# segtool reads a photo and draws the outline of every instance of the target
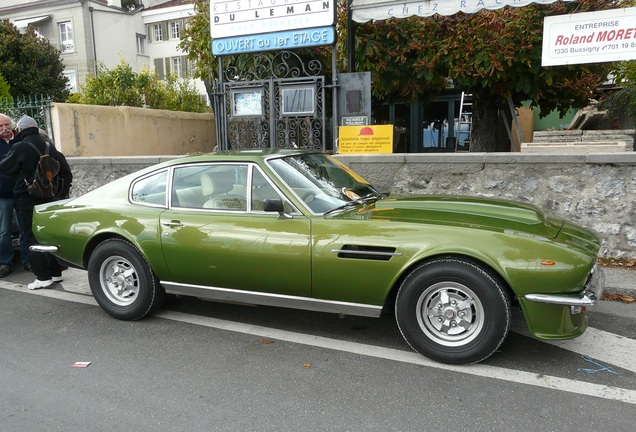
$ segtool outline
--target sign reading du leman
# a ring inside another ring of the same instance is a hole
[[[213,39],[268,33],[307,28],[329,26],[333,25],[335,19],[334,6],[335,0],[235,0],[229,1],[211,0],[211,34]]]

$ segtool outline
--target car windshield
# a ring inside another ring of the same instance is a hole
[[[380,193],[364,179],[336,160],[325,154],[313,153],[312,154],[298,155],[283,158],[271,159],[268,163],[281,180],[286,183],[290,190],[300,199],[315,213],[325,213],[383,197]]]

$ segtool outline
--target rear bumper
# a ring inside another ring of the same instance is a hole
[[[39,245],[33,245],[29,247],[29,250],[33,252],[38,252],[55,253],[59,250],[57,246]]]

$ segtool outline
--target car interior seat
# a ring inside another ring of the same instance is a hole
[[[209,198],[203,205],[204,208],[223,210],[247,210],[247,205],[246,196],[234,193],[230,193],[234,188],[234,172],[215,172],[213,173],[203,173],[200,178],[202,194]]]

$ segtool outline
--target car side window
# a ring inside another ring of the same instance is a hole
[[[201,173],[206,170],[209,166],[195,165],[190,166],[178,167],[174,169],[171,192],[172,198],[172,207],[181,208],[191,208],[202,209],[207,198],[202,192],[200,180]]]
[[[215,210],[243,211],[247,211],[247,190],[246,186],[247,170],[247,165],[224,165],[221,164],[212,166],[200,175],[200,182],[203,194],[206,198],[203,208]]]
[[[267,199],[279,198],[283,200],[284,208],[285,212],[290,213],[294,213],[295,211],[294,207],[276,191],[276,190],[266,179],[263,173],[259,169],[254,169],[252,177],[251,197],[252,211],[263,211],[264,201]]]
[[[219,210],[228,211],[247,211],[247,181],[248,165],[242,164],[222,163],[224,164],[200,164],[174,168],[172,187],[172,207]]]
[[[168,173],[167,169],[140,179],[134,182],[131,188],[130,195],[130,199],[133,203],[160,206],[167,206],[166,192]]]

